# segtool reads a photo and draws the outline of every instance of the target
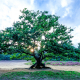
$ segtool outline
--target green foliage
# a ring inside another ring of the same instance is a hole
[[[27,55],[24,53],[20,54],[22,53],[15,53],[11,55],[10,56],[10,60],[28,60],[26,61],[31,60],[33,62],[35,62],[35,58],[29,55]]]
[[[49,59],[56,60],[65,60],[64,58],[66,57],[66,61],[67,59],[68,60],[66,56],[67,56],[68,56],[71,61],[71,57],[76,59],[77,60],[79,60],[80,56],[79,58],[80,49],[73,47],[71,39],[73,36],[72,37],[70,33],[74,30],[70,28],[68,28],[65,26],[61,24],[59,24],[58,19],[60,18],[59,16],[51,15],[48,14],[48,11],[44,11],[44,12],[38,10],[37,12],[31,10],[31,11],[26,8],[21,11],[22,15],[18,17],[22,21],[17,21],[13,23],[13,27],[9,27],[4,30],[0,32],[0,46],[1,50],[4,50],[4,53],[12,54],[10,58],[11,59],[23,59],[35,61],[34,57],[32,57],[26,53],[30,53],[30,54],[35,53],[33,52],[31,53],[31,49],[36,50],[38,50],[38,53],[39,54],[43,54],[41,55],[46,56],[48,57],[44,59],[47,60],[51,60]],[[36,43],[40,43],[40,49],[39,51],[38,48],[38,44]],[[48,31],[52,28],[53,28],[53,31],[51,32]],[[42,36],[45,36],[45,39],[42,39]],[[43,53],[41,52],[45,51],[48,53]],[[12,43],[9,43],[10,42]],[[50,57],[51,56],[53,57]]]
[[[15,53],[13,54],[12,54],[10,58],[11,60],[15,60],[20,59],[20,53]]]
[[[0,60],[10,60],[10,57],[12,56],[8,55],[8,53],[3,54],[5,53],[1,54],[0,55]]]
[[[80,49],[80,43],[78,43],[78,49]]]

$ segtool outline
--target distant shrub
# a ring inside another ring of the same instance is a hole
[[[4,58],[4,60],[10,60],[10,55],[5,55]]]
[[[0,60],[3,60],[4,58],[3,54],[0,54]]]
[[[32,60],[33,63],[35,61],[34,57],[30,56],[31,55],[27,55],[24,53],[15,53],[11,55],[10,59],[13,60]]]
[[[11,55],[10,59],[13,60],[21,60],[21,55],[20,54],[22,53],[15,53]]]
[[[6,54],[2,53],[4,54],[0,54],[0,60],[10,60],[10,55]]]

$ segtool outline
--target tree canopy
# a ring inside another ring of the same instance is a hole
[[[15,42],[17,41],[19,45],[22,43],[23,43],[25,49],[25,45],[28,50],[29,47],[29,51],[32,47],[33,49],[37,48],[38,45],[35,43],[40,43],[40,49],[43,49],[43,51],[45,47],[47,48],[48,46],[48,49],[50,44],[51,45],[50,43],[52,42],[53,44],[57,43],[55,44],[59,44],[59,42],[62,44],[67,43],[72,44],[70,39],[73,37],[69,34],[71,31],[74,31],[70,28],[68,28],[63,25],[58,23],[58,21],[59,17],[54,15],[48,15],[48,11],[43,11],[45,12],[40,11],[34,12],[35,11],[30,11],[25,8],[22,12],[21,10],[22,14],[19,18],[21,20],[16,22],[13,24],[13,25],[15,29],[14,33],[13,34],[13,38]],[[52,27],[53,29],[54,30],[50,33],[49,31]],[[43,41],[42,36],[46,37],[45,38]],[[49,42],[49,45],[48,44]]]
[[[68,52],[72,52],[76,51],[74,47],[73,48],[71,38],[74,36],[71,36],[71,31],[73,31],[73,29],[67,27],[61,24],[59,24],[58,19],[61,17],[54,15],[48,14],[48,11],[43,11],[45,12],[39,11],[39,10],[35,12],[36,11],[31,10],[31,11],[26,8],[25,8],[20,12],[23,14],[19,16],[19,18],[20,20],[13,23],[13,27],[9,27],[5,30],[0,33],[0,42],[1,40],[0,45],[1,49],[3,49],[5,53],[6,52],[11,53],[9,54],[16,52],[24,53],[31,55],[31,56],[36,55],[35,52],[35,50],[37,50],[37,54],[42,56],[43,58],[44,60],[44,58],[53,56],[53,52],[55,54],[63,54],[67,52],[68,54]],[[44,39],[42,39],[42,36],[44,36]],[[47,54],[43,52],[46,51],[47,53]],[[52,32],[49,31],[52,29]]]

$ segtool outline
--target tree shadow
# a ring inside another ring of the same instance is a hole
[[[60,72],[64,70],[59,70],[53,69],[49,67],[44,67],[46,68],[16,68],[11,71],[24,71],[29,72],[42,71],[49,71],[56,72]]]

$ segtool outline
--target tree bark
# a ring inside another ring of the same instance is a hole
[[[34,58],[36,59],[36,63],[34,64],[30,67],[31,69],[34,68],[45,68],[45,64],[42,63],[42,58],[39,56],[35,56]]]

